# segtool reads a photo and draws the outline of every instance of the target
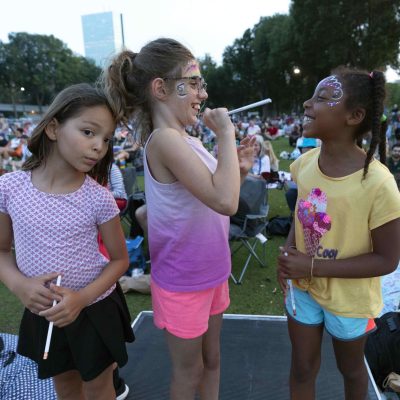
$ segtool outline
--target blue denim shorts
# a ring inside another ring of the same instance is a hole
[[[373,318],[354,318],[339,316],[328,311],[315,301],[311,295],[307,291],[303,291],[293,286],[294,299],[296,311],[296,315],[294,315],[293,310],[290,290],[288,290],[285,300],[285,307],[288,317],[299,323],[304,325],[315,326],[324,325],[328,333],[334,338],[339,340],[348,341],[355,340],[372,332],[377,328]]]

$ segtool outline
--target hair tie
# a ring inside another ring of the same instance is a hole
[[[373,71],[371,71],[369,75],[372,80],[373,78]]]

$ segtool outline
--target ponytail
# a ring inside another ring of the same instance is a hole
[[[354,139],[357,145],[362,147],[362,139],[367,133],[371,132],[371,139],[364,165],[363,172],[363,180],[368,172],[369,165],[378,147],[381,163],[386,163],[386,139],[385,130],[381,123],[381,119],[383,114],[385,93],[385,78],[383,72],[374,70],[371,74],[366,71],[348,68],[349,67],[338,67],[331,73],[339,78],[346,90],[346,96],[345,105],[347,110],[351,111],[359,108],[365,110],[365,114],[364,118],[356,128]]]

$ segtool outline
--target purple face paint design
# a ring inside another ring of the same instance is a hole
[[[177,93],[180,97],[185,96],[189,93],[190,88],[197,89],[198,93],[200,94],[204,92],[206,92],[207,86],[207,84],[201,76],[189,76],[191,77],[172,78],[178,80],[184,80],[184,82],[179,83],[176,87]]]
[[[343,96],[343,91],[341,82],[338,80],[336,76],[329,76],[321,81],[319,85],[322,91],[324,88],[328,93],[330,98],[327,102],[328,106],[332,107],[338,105]]]
[[[179,83],[176,87],[176,89],[178,96],[183,97],[184,97],[189,93],[186,90],[184,81],[183,83]]]

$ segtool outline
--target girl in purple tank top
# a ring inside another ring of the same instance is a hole
[[[223,313],[229,305],[228,280],[231,266],[228,239],[229,216],[234,214],[238,206],[240,183],[252,165],[252,147],[255,139],[245,139],[237,151],[235,140],[235,130],[225,108],[206,109],[203,115],[204,124],[216,134],[218,139],[218,162],[206,150],[198,139],[187,135],[185,128],[198,122],[201,106],[208,97],[198,62],[189,50],[175,40],[163,38],[148,43],[137,54],[126,49],[117,55],[103,75],[103,82],[111,105],[121,121],[127,122],[133,119],[139,140],[145,148],[144,164],[149,246],[151,259],[152,295],[155,325],[165,331],[172,363],[171,399],[194,399],[197,391],[203,399],[217,399],[219,388],[220,348],[219,339]]]

